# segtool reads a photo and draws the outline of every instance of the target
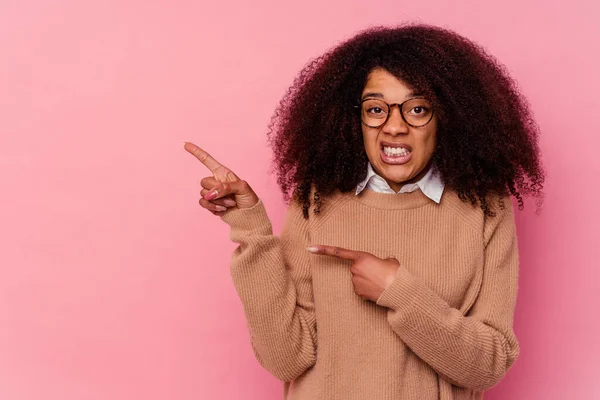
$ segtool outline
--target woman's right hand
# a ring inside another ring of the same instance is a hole
[[[238,177],[230,170],[218,162],[205,151],[194,144],[189,142],[184,142],[184,146],[185,150],[192,154],[212,172],[212,176],[204,177],[201,182],[202,189],[199,204],[215,215],[221,216],[230,208],[236,207],[240,209],[252,207],[258,203],[259,199],[248,183]]]

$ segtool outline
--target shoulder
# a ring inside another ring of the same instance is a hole
[[[313,224],[317,224],[324,219],[328,218],[331,215],[352,199],[354,192],[342,192],[336,189],[331,193],[318,192],[313,184],[309,197],[310,201],[310,206],[308,210],[309,218]],[[298,205],[294,207],[302,207],[302,205]]]
[[[474,229],[480,231],[485,219],[483,211],[478,203],[472,204],[468,199],[461,199],[457,192],[450,188],[446,187],[441,198],[439,205],[440,209],[452,215],[463,223],[470,226]]]
[[[498,194],[491,194],[486,197],[488,207],[495,214],[492,216],[485,215],[481,207],[480,202],[472,203],[467,199],[461,199],[457,192],[451,189],[446,188],[440,202],[440,207],[452,214],[459,220],[481,233],[486,243],[500,224],[514,224],[514,210],[512,197]]]
[[[313,226],[322,223],[323,220],[328,218],[341,208],[343,204],[351,200],[352,193],[342,193],[338,191],[325,196],[318,192],[313,185],[309,196],[310,204],[307,211],[305,205],[300,203],[297,199],[293,198],[290,199],[287,207],[286,218],[292,220],[296,223],[308,226]],[[308,218],[305,218],[305,210],[308,214]],[[317,201],[319,204],[317,207]]]

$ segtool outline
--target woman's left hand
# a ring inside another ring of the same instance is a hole
[[[337,247],[321,245],[314,245],[306,249],[314,254],[327,255],[353,261],[350,270],[355,293],[364,300],[369,300],[376,302],[382,293],[393,281],[400,265],[399,261],[393,257],[382,259],[366,252],[349,250]]]

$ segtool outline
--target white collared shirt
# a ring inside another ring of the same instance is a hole
[[[356,194],[357,196],[366,187],[376,192],[385,193],[396,194],[412,192],[419,189],[429,198],[439,204],[444,189],[444,185],[438,172],[433,166],[418,182],[403,185],[399,192],[394,191],[385,180],[375,172],[370,162],[368,162],[368,172],[366,178],[357,185]]]

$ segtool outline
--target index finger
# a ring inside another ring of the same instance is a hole
[[[321,245],[313,245],[307,248],[307,250],[315,254],[319,254],[328,255],[347,260],[355,261],[361,256],[362,252],[342,248],[333,246]]]
[[[193,155],[199,160],[208,168],[213,172],[215,172],[224,166],[214,159],[210,154],[194,144],[190,142],[184,142],[184,149]]]

